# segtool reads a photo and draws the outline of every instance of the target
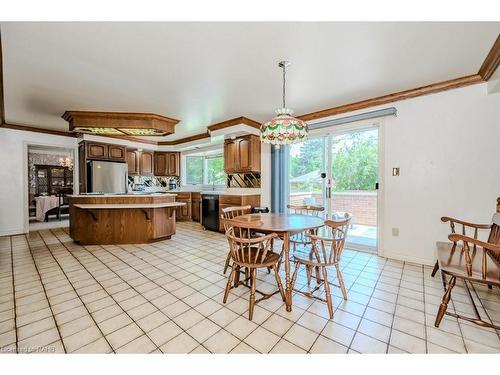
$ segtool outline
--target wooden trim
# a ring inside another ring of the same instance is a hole
[[[150,113],[119,112],[108,112],[86,111],[77,111],[67,110],[61,117],[67,121],[69,121],[75,117],[89,117],[109,119],[128,120],[144,120],[148,121],[152,119],[163,121],[168,123],[175,124],[179,123],[179,120],[156,114]]]
[[[228,120],[208,126],[207,128],[209,132],[222,129],[236,125],[243,124],[247,125],[254,128],[259,129],[261,124],[255,121],[243,116]]]
[[[3,71],[3,52],[1,33],[1,29],[0,31],[0,125],[5,123],[5,111],[4,94],[4,90]]]
[[[150,113],[107,112],[81,111],[66,111],[61,117],[68,122],[70,131],[86,133],[85,129],[94,127],[111,128],[124,135],[129,136],[134,136],[135,134],[129,132],[135,129],[155,130],[156,134],[148,134],[151,136],[159,136],[173,134],[175,131],[175,125],[180,121],[170,118]]]
[[[298,116],[298,118],[304,121],[309,121],[353,111],[370,107],[376,106],[426,95],[457,88],[471,85],[483,82],[482,78],[479,74],[475,74],[429,85],[390,94],[361,101],[343,105],[327,109]]]
[[[105,135],[95,134],[95,136],[109,138],[127,140],[133,142],[154,145],[158,145],[157,141],[148,140],[137,138],[133,136],[121,135]]]
[[[494,73],[500,64],[500,33],[484,61],[478,73],[484,81],[488,81]]]
[[[29,126],[12,124],[7,123],[3,123],[1,127],[4,128],[16,130],[34,132],[38,133],[42,133],[51,135],[64,136],[76,138],[77,134],[73,133],[55,130],[46,129],[42,128],[38,128]]]
[[[157,145],[176,145],[193,141],[203,139],[211,137],[208,131],[207,132],[190,136],[189,137],[181,138],[176,140],[168,141],[161,141],[157,142]]]

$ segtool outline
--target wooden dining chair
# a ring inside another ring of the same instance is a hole
[[[279,292],[284,302],[285,300],[285,295],[278,272],[277,266],[281,256],[272,251],[272,242],[277,236],[276,232],[267,235],[256,237],[250,237],[251,230],[237,227],[230,227],[226,232],[229,244],[231,258],[233,263],[232,269],[227,281],[223,301],[223,303],[226,303],[230,290],[239,285],[248,286],[248,283],[240,282],[233,286],[233,281],[239,274],[241,268],[249,269],[250,275],[250,285],[249,314],[249,320],[253,320],[254,307],[256,303],[269,298],[273,295]],[[257,269],[271,267],[274,272],[278,290],[273,293],[265,293],[256,289],[256,277]],[[255,295],[257,293],[263,296],[256,300]]]
[[[450,224],[450,234],[460,234],[464,236],[470,237],[475,240],[478,240],[478,237],[481,232],[489,231],[489,233],[486,242],[496,245],[500,245],[500,228],[494,222],[487,224],[482,224],[472,223],[445,216],[441,218],[442,222]],[[439,268],[439,260],[436,260],[431,276],[434,277]],[[500,197],[497,198],[496,212],[500,214]],[[457,246],[457,242],[453,241],[449,251],[454,251]],[[473,244],[473,250],[476,251],[477,245]],[[500,262],[500,257],[496,255],[493,256],[497,256]],[[457,233],[457,229],[459,229],[459,233]],[[489,287],[491,289],[490,284]]]
[[[287,205],[289,214],[296,214],[314,216],[318,217],[322,215],[325,209],[325,208],[321,206],[303,205],[291,205]],[[294,234],[290,236],[290,243],[293,247],[294,252],[298,245],[306,246],[311,245],[311,241],[307,236],[308,232],[299,232],[301,233]]]
[[[227,220],[230,220],[238,216],[249,214],[251,211],[251,205],[247,205],[243,206],[239,206],[227,207],[222,209],[221,218],[224,228],[225,233],[231,226],[227,224]],[[223,274],[226,274],[227,270],[230,265],[231,259],[231,252],[229,251],[227,255],[226,260],[224,264]]]
[[[339,264],[344,247],[347,234],[352,215],[346,212],[343,218],[334,220],[326,220],[324,229],[327,233],[325,237],[314,234],[307,234],[311,241],[311,247],[302,247],[295,251],[293,255],[293,259],[295,267],[291,282],[293,290],[310,298],[322,301],[327,303],[330,318],[333,318],[333,307],[327,268],[333,266],[336,270],[337,277],[339,284],[335,285],[341,289],[344,300],[347,300],[347,294],[341,270]],[[316,268],[316,286],[313,290],[305,291],[295,289],[295,285],[298,273],[301,265],[305,265],[308,285],[310,285],[312,276],[312,270]],[[313,294],[320,288],[322,284],[324,287],[326,300]]]
[[[490,289],[494,286],[500,287],[500,198],[497,198],[497,211],[493,216],[491,224],[474,224],[446,217],[442,218],[442,222],[451,222],[452,232],[448,237],[451,243],[437,242],[437,265],[434,269],[433,276],[438,269],[441,270],[445,292],[436,316],[435,325],[438,328],[445,314],[457,318],[485,327],[500,329],[500,327],[482,319],[477,308],[468,284],[474,282],[488,285]],[[474,310],[475,317],[461,315],[446,311],[457,278],[463,280],[466,290]],[[479,229],[490,229],[487,241],[478,240],[478,233]],[[462,224],[462,234],[457,234],[454,229],[454,224]],[[464,227],[473,228],[472,236],[466,235]],[[446,282],[446,277],[450,278]]]

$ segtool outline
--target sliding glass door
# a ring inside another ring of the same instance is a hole
[[[290,145],[290,192],[289,203],[296,205],[315,205],[325,207],[325,219],[334,217],[347,212],[353,214],[352,223],[347,239],[347,245],[352,248],[368,251],[377,251],[377,228],[378,146],[378,126],[344,131],[333,131],[318,137],[314,137],[301,144]]]
[[[310,138],[303,143],[290,145],[290,190],[289,204],[296,205],[306,205],[325,206],[325,186],[326,180],[322,175],[326,177],[324,173],[326,169],[326,154],[325,150],[326,142],[326,137],[320,137],[318,138]]]
[[[352,224],[348,232],[347,243],[352,247],[367,250],[376,250],[377,242],[377,204],[378,172],[378,128],[372,127],[367,129],[355,130],[342,133],[331,133],[330,138],[331,181],[330,179],[328,206],[330,217],[336,213],[348,212],[352,214]]]

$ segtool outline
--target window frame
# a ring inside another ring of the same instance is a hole
[[[209,159],[222,158],[224,161],[224,155],[223,151],[217,154],[203,155],[185,155],[185,175],[184,182],[186,186],[213,186],[213,185],[208,182],[209,177],[208,176],[208,168],[207,163]],[[201,183],[192,183],[188,182],[188,172],[187,168],[188,160],[191,157],[202,158],[202,179]],[[217,184],[214,186],[220,187],[225,187],[225,182],[222,184]],[[227,174],[224,172],[225,176]]]

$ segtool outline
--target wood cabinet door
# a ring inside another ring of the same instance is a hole
[[[139,164],[140,175],[145,176],[150,176],[154,174],[154,160],[153,153],[148,151],[144,151],[140,153]]]
[[[87,143],[87,158],[94,159],[107,159],[108,157],[108,146],[107,144],[95,143]]]
[[[179,166],[180,162],[179,153],[174,152],[176,153],[168,153],[168,175],[171,176],[179,176]]]
[[[154,154],[154,175],[157,176],[167,176],[168,174],[167,153],[158,152]]]
[[[191,214],[192,220],[196,222],[200,222],[200,215],[201,217],[200,211],[201,205],[199,200],[193,200],[191,204],[191,209],[192,213]]]
[[[177,208],[176,211],[176,220],[179,221],[187,221],[191,220],[191,200],[189,199],[177,199],[176,202],[186,203],[185,205]]]
[[[240,138],[238,142],[236,150],[237,150],[237,155],[236,160],[238,161],[237,170],[238,172],[242,172],[251,171],[252,167],[252,163],[251,144],[250,138]]]
[[[236,161],[237,155],[237,144],[236,140],[225,141],[224,152],[224,168],[225,172],[229,174],[234,173],[237,168],[237,159]]]
[[[116,160],[125,161],[126,159],[126,150],[125,146],[109,145],[108,146],[108,158],[111,160]]]
[[[135,150],[127,150],[127,156],[128,174],[131,175],[138,175],[140,170],[139,167],[139,152]]]

